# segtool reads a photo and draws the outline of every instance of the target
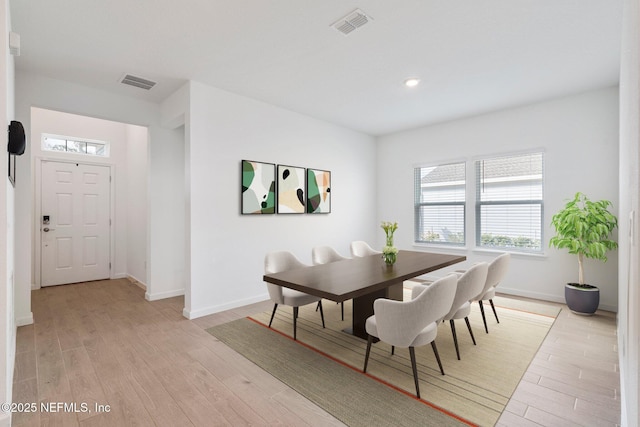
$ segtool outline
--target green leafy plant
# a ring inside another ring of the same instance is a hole
[[[607,261],[607,251],[616,249],[618,245],[615,241],[610,239],[611,234],[617,226],[617,218],[608,210],[612,203],[606,200],[594,201],[589,200],[584,194],[578,192],[573,199],[567,203],[565,207],[552,217],[552,224],[556,231],[556,235],[550,239],[549,246],[568,249],[569,253],[578,255],[579,273],[578,285],[585,286],[583,263],[584,257]]]

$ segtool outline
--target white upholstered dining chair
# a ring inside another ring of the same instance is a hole
[[[318,265],[330,263],[348,259],[348,258],[343,256],[339,254],[336,250],[329,246],[320,246],[312,248],[312,261],[314,265]],[[344,322],[344,302],[341,302],[341,318]]]
[[[297,340],[297,327],[298,307],[318,302],[323,328],[325,327],[321,298],[281,286],[269,283],[266,283],[268,288],[269,295],[274,304],[273,312],[270,319],[269,326],[270,328],[279,303],[280,304],[293,307],[293,339]],[[265,273],[270,274],[306,267],[308,266],[300,261],[291,253],[287,251],[270,252],[265,256],[264,267]]]
[[[415,285],[412,290],[412,299],[408,301],[398,301],[381,298],[374,301],[374,315],[368,318],[365,325],[368,336],[368,340],[363,372],[366,372],[372,343],[374,336],[393,346],[404,348],[409,348],[417,397],[420,398],[417,368],[414,348],[431,343],[432,348],[441,372],[444,376],[444,372],[435,342],[438,324],[444,315],[449,311],[456,293],[457,276],[453,273],[434,282],[429,286]]]
[[[457,356],[460,361],[460,355],[454,320],[464,318],[474,345],[476,345],[475,339],[468,317],[471,305],[470,301],[479,294],[485,283],[488,269],[488,265],[485,261],[474,265],[465,272],[456,276],[458,279],[456,293],[450,311],[446,314],[442,320],[449,320]]]
[[[361,257],[379,254],[382,252],[375,250],[369,246],[366,242],[362,241],[353,241],[350,245],[350,252],[353,257]]]
[[[486,333],[488,333],[488,329],[483,304],[483,300],[488,300],[490,304],[497,322],[500,324],[493,301],[495,294],[495,289],[507,273],[510,261],[510,253],[503,253],[489,263],[487,276],[484,288],[481,291],[473,300],[478,302],[481,312]]]

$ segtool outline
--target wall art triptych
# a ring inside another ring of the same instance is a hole
[[[241,197],[241,214],[274,214],[331,213],[331,172],[322,170],[284,165],[277,165],[270,163],[242,160],[241,175],[242,192]]]

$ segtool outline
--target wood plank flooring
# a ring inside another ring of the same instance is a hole
[[[259,303],[190,321],[182,317],[183,299],[179,297],[152,302],[144,300],[144,291],[126,280],[113,280],[45,288],[32,292],[33,325],[18,328],[13,402],[85,403],[90,411],[17,413],[13,417],[13,426],[109,426],[132,425],[185,426],[263,425],[328,426],[342,425],[339,421],[205,332],[206,328],[272,308],[271,302]],[[613,426],[620,422],[619,390],[614,315],[606,312],[587,319],[572,315],[565,307],[498,423],[502,426],[559,425],[594,425]],[[380,420],[380,425],[392,425],[394,420]]]
[[[565,305],[512,397],[506,409],[497,423],[499,427],[530,426],[617,426],[621,423],[620,386],[615,313],[599,311],[593,316],[582,316],[571,313]]]

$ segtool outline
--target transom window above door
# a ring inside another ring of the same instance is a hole
[[[75,154],[87,155],[101,157],[109,157],[109,143],[104,141],[100,141],[68,137],[44,134],[42,138],[42,151],[61,152],[65,152]]]

